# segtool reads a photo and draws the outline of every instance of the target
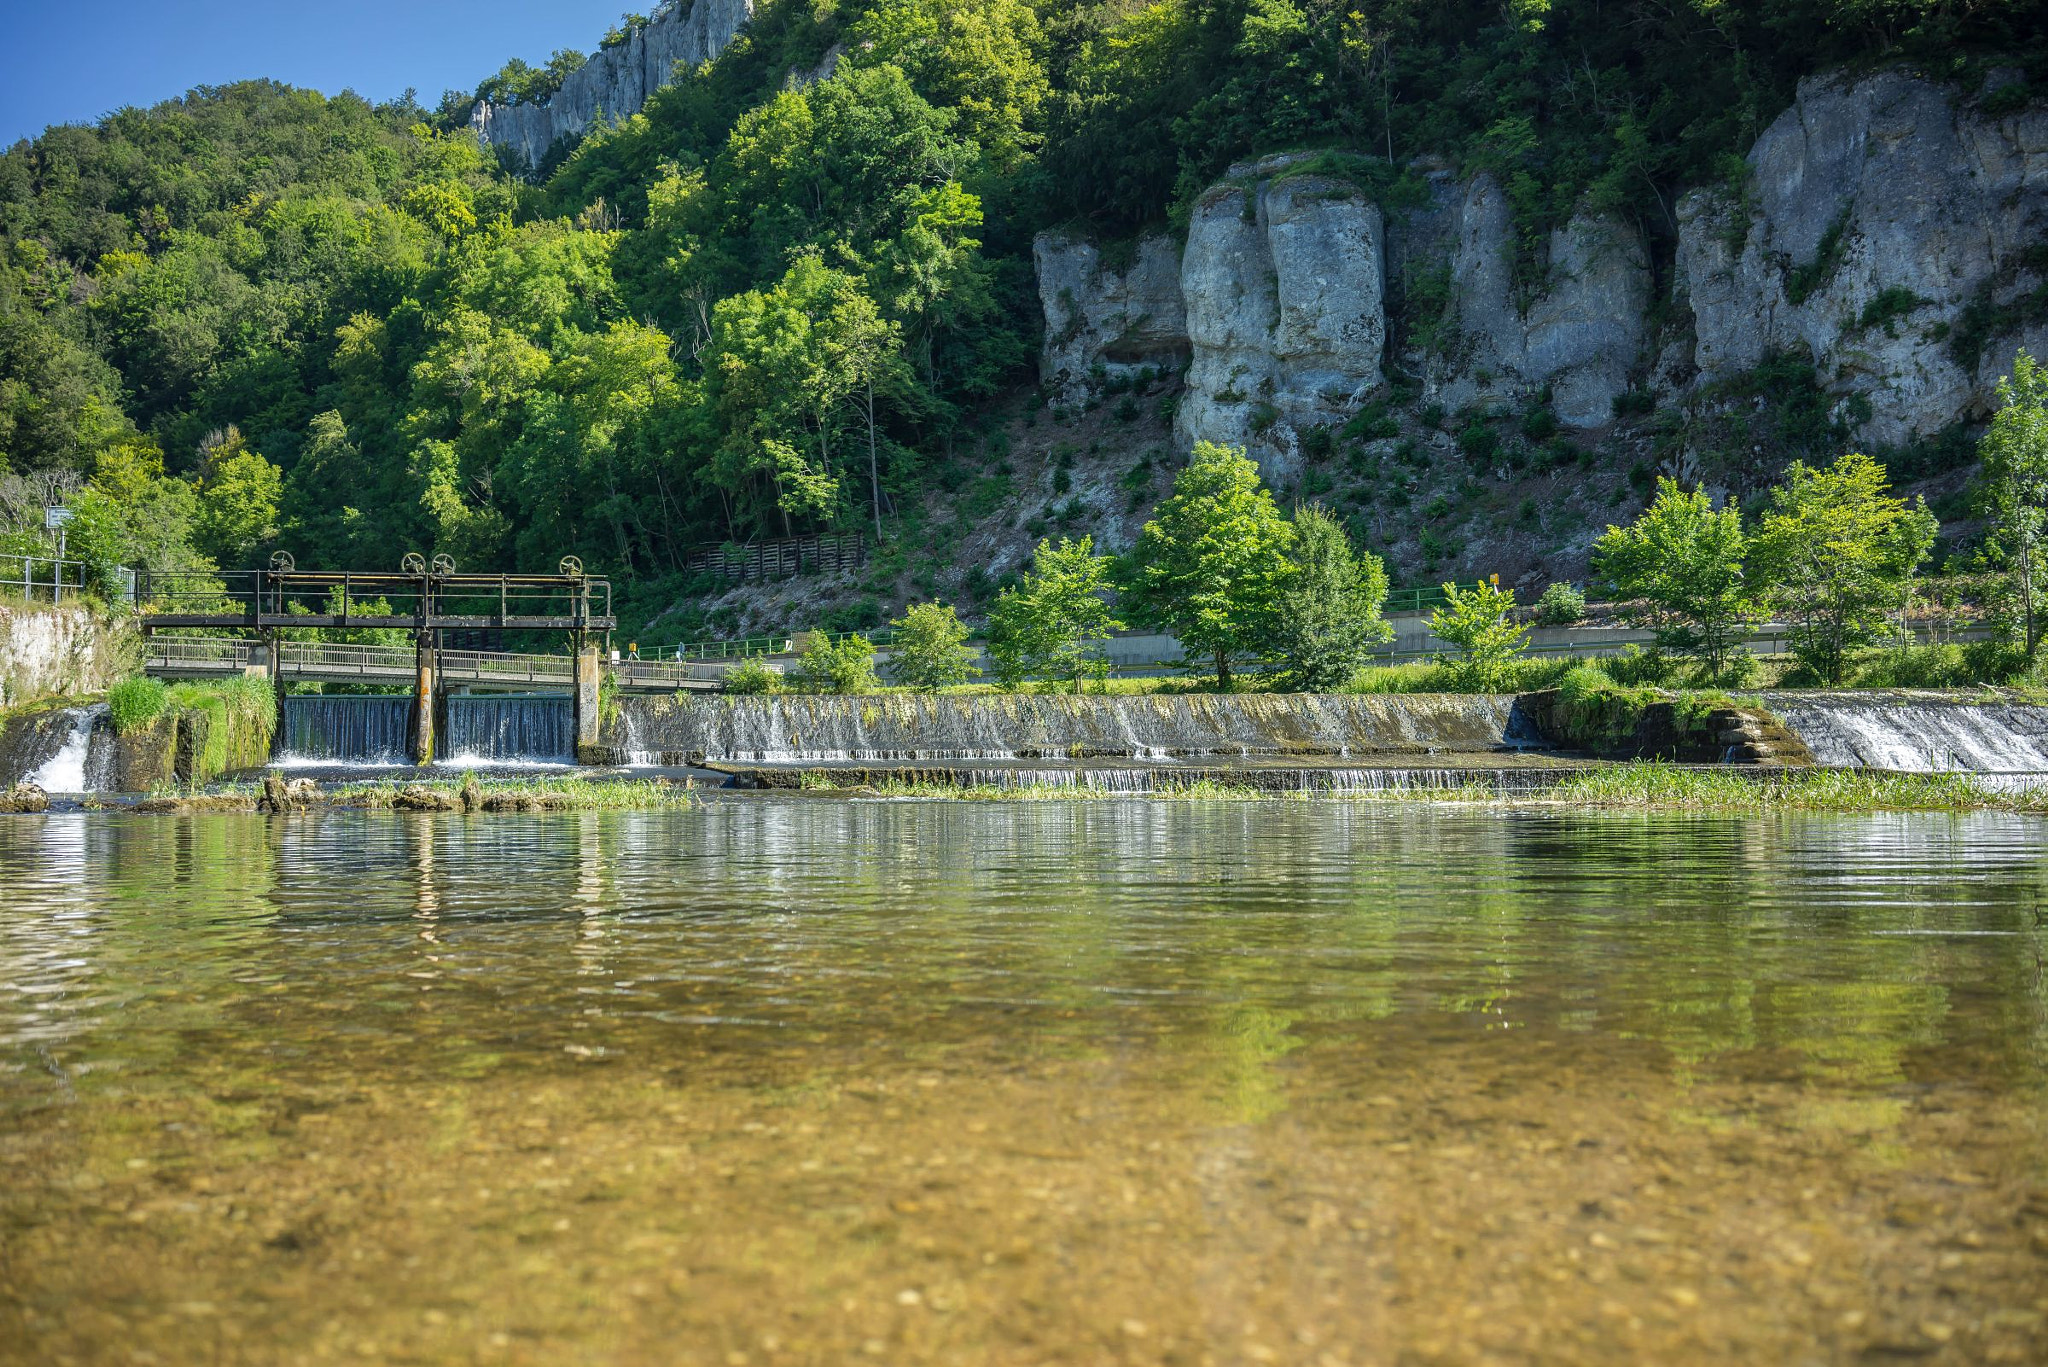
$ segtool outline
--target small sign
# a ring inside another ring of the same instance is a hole
[[[63,506],[47,506],[45,510],[45,525],[47,530],[57,530],[65,526],[75,515],[73,510]]]

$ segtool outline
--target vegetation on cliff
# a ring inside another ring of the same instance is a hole
[[[1403,0],[1164,0],[1141,6],[1008,0],[865,0],[806,6],[770,0],[730,49],[520,180],[458,124],[464,97],[429,110],[247,81],[47,133],[0,156],[0,453],[6,467],[78,508],[70,548],[98,564],[249,565],[288,545],[303,563],[394,564],[404,551],[449,553],[466,569],[550,565],[564,552],[632,581],[629,621],[690,589],[686,552],[699,543],[863,524],[891,535],[937,490],[1002,476],[1003,458],[972,416],[990,396],[1027,378],[1037,320],[1027,248],[1034,229],[1075,219],[1109,235],[1172,219],[1234,158],[1280,147],[1341,146],[1385,157],[1343,163],[1391,195],[1394,165],[1426,152],[1498,176],[1531,243],[1585,199],[1668,236],[1678,190],[1731,175],[1729,160],[1784,106],[1798,77],[1833,64],[1907,58],[1970,85],[1986,65],[2037,62],[2048,14],[2039,0],[1486,1],[1426,6]],[[542,99],[576,59],[559,53],[544,70],[513,64],[485,84],[494,99]],[[799,81],[836,45],[842,53],[828,80]]]

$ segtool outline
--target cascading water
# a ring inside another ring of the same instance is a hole
[[[698,754],[717,762],[800,764],[1090,759],[1115,757],[1157,761],[1216,756],[1306,759],[1392,753],[1479,753],[1540,747],[1540,738],[1512,697],[1475,695],[1248,695],[1055,696],[1051,695],[837,697],[623,698],[628,750]]]
[[[1831,767],[1861,767],[1913,772],[2048,773],[2048,708],[2004,702],[1977,703],[1932,696],[1894,693],[1876,694],[1768,694],[1765,701],[1810,748],[1819,764]]]
[[[105,703],[84,707],[63,709],[61,739],[53,752],[33,769],[22,777],[47,793],[76,794],[103,791],[110,787],[113,765],[112,737]],[[50,727],[44,734],[49,735],[58,729]]]
[[[285,763],[397,765],[409,762],[413,705],[411,697],[388,695],[294,695],[284,700],[279,758]]]
[[[441,748],[454,761],[537,761],[570,763],[575,759],[573,699],[564,696],[460,695],[447,699],[447,733]]]

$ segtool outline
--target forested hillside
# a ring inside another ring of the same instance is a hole
[[[2018,70],[1994,98],[2022,104],[2047,84],[2042,0],[1352,0],[1165,0],[1149,5],[970,0],[767,1],[721,56],[536,168],[506,167],[466,129],[471,97],[378,105],[251,81],[49,132],[0,156],[0,453],[14,510],[38,506],[44,489],[82,482],[72,547],[105,563],[245,565],[287,546],[303,564],[393,565],[405,551],[448,552],[466,569],[551,567],[566,552],[630,581],[627,615],[641,621],[700,588],[681,571],[690,546],[834,527],[923,536],[934,496],[964,520],[963,489],[1007,473],[998,422],[1034,407],[1041,312],[1030,260],[1033,233],[1067,224],[1109,243],[1153,227],[1184,231],[1195,198],[1236,159],[1283,149],[1339,148],[1347,173],[1393,204],[1414,193],[1410,163],[1421,155],[1498,178],[1528,254],[1582,206],[1635,223],[1667,277],[1682,191],[1740,179],[1740,155],[1815,70],[1901,61],[1973,91],[1994,66]],[[522,61],[481,83],[493,97],[545,99],[548,81]],[[959,535],[919,543],[964,556]]]

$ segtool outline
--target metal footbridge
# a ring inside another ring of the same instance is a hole
[[[285,640],[278,644],[277,676],[285,681],[412,686],[419,666],[414,646],[357,645]],[[441,685],[468,689],[569,690],[576,683],[575,658],[568,655],[443,650],[435,655]],[[144,672],[165,679],[209,679],[269,671],[266,645],[251,640],[155,634],[145,642]],[[640,693],[717,690],[737,661],[622,660],[604,665],[621,691]]]

